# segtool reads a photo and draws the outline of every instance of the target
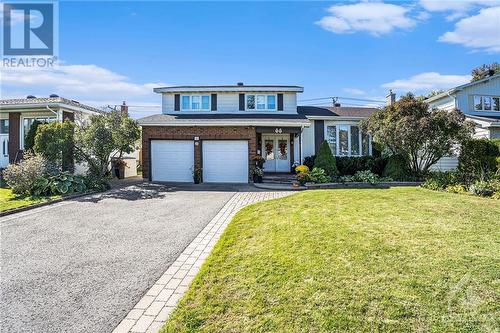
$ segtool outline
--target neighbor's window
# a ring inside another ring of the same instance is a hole
[[[370,155],[370,136],[362,132],[358,125],[342,125],[331,125],[326,127],[326,139],[333,154],[339,156],[366,156]]]
[[[256,95],[250,94],[252,95],[246,95],[246,109],[249,110],[275,110],[276,108],[276,96],[274,95]]]
[[[186,96],[182,96],[182,110],[191,110],[195,111],[202,110],[210,110],[210,96],[208,95],[184,95]]]
[[[481,96],[475,95],[473,99],[474,101],[474,110],[477,111],[500,111],[500,97],[496,96]]]
[[[7,119],[4,119],[0,120],[0,133],[3,134],[8,134],[9,130],[9,120]]]

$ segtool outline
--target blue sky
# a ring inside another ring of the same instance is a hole
[[[59,2],[59,58],[63,61],[59,69],[23,71],[3,68],[2,97],[21,97],[28,94],[47,95],[53,92],[96,105],[117,104],[124,100],[133,105],[144,105],[150,108],[134,108],[134,117],[159,112],[160,97],[151,91],[156,85],[213,84],[233,84],[240,81],[250,84],[284,84],[303,85],[305,90],[298,100],[335,96],[381,100],[390,87],[400,94],[410,90],[420,94],[435,89],[449,88],[467,81],[471,68],[481,64],[500,60],[500,1],[468,1],[358,2],[93,2]],[[365,102],[341,100],[345,105]]]

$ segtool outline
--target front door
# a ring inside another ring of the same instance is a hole
[[[1,136],[0,134],[0,168],[8,167],[9,162],[8,147],[9,137],[7,133],[6,135],[2,134]]]
[[[290,148],[290,143],[289,138],[291,137],[287,134],[279,135],[268,135],[262,134],[262,148],[263,156],[265,160],[264,167],[264,172],[290,172],[290,158],[289,154]]]

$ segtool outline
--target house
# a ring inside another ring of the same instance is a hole
[[[176,86],[155,88],[153,91],[162,95],[162,113],[139,119],[139,123],[142,127],[142,145],[143,177],[153,181],[193,182],[193,172],[200,170],[203,182],[215,182],[244,183],[251,182],[251,172],[256,156],[262,156],[265,160],[264,173],[289,173],[294,162],[303,161],[304,157],[315,154],[323,140],[327,140],[335,154],[345,156],[371,155],[371,137],[362,133],[358,126],[359,122],[377,109],[372,109],[337,107],[326,108],[322,107],[297,106],[297,94],[302,93],[304,88],[297,86],[261,85],[246,85],[239,83],[235,85],[209,86]]]
[[[468,118],[476,123],[475,137],[494,138],[500,138],[500,74],[496,75],[491,75],[480,80],[472,82],[456,87],[432,97],[426,100],[430,107],[445,110],[451,110],[456,108],[465,114]]]
[[[0,161],[0,168],[4,168],[10,164],[19,161],[22,157],[22,153],[24,149],[24,139],[34,121],[47,122],[70,120],[79,123],[83,122],[92,115],[100,113],[102,111],[74,100],[63,98],[56,95],[51,95],[48,97],[36,97],[31,95],[23,99],[10,99],[0,100],[0,146],[1,150]]]

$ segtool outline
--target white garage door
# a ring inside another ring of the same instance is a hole
[[[244,140],[230,141],[229,140],[209,141],[202,141],[203,165],[203,182],[210,182],[248,183],[248,141]]]
[[[193,141],[170,140],[151,140],[151,163],[152,181],[159,181],[182,182],[193,182],[192,172],[194,164],[194,145]]]

